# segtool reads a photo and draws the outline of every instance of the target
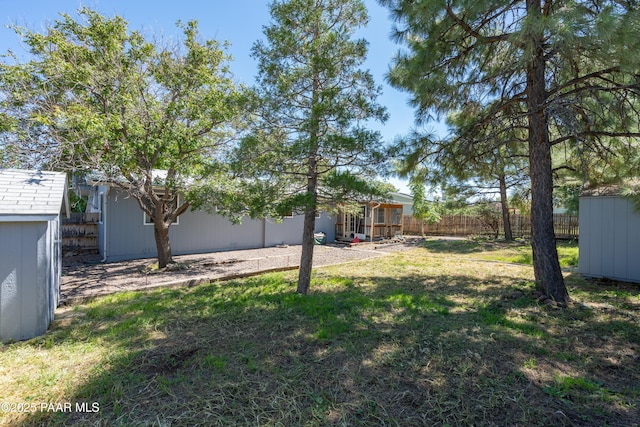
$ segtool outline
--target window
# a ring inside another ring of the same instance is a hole
[[[153,221],[151,217],[145,212],[143,213],[144,217],[143,221],[144,225],[153,225]],[[180,195],[176,195],[178,196],[173,200],[173,207],[176,208],[180,205]],[[171,224],[174,225],[178,225],[179,223],[179,217],[177,217],[175,221]],[[162,193],[158,193],[158,197],[162,197],[163,195]]]
[[[291,210],[290,210],[282,217],[285,218],[292,218],[296,215],[304,215],[304,212],[300,213],[295,213]],[[321,212],[318,210],[317,209],[315,218],[317,219],[321,218]]]
[[[384,224],[385,222],[385,208],[378,208],[376,211],[376,223],[379,224]]]
[[[402,223],[403,209],[401,208],[393,208],[392,211],[392,224],[395,225],[401,225]]]

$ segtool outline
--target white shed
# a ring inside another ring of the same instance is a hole
[[[579,216],[579,272],[586,277],[603,278],[631,282],[640,282],[640,213],[636,210],[632,201],[621,195],[619,186],[609,185],[583,191],[580,197]]]
[[[0,341],[21,340],[28,339],[45,333],[53,316],[59,300],[61,269],[61,248],[60,215],[62,210],[69,213],[66,173],[7,169],[0,169]]]

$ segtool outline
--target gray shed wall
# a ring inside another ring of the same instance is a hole
[[[587,277],[606,278],[624,281],[640,282],[640,214],[636,212],[632,202],[626,198],[613,196],[580,197],[579,254],[579,272]]]
[[[0,339],[4,342],[31,338],[45,333],[51,320],[56,306],[59,289],[59,267],[51,250],[56,243],[56,221],[50,222],[0,222],[0,282]]]
[[[303,217],[286,218],[280,223],[270,220],[253,220],[247,217],[239,224],[234,224],[222,216],[201,211],[187,211],[179,217],[179,222],[170,226],[170,240],[173,254],[177,255],[241,249],[259,248],[283,243],[290,244],[301,244],[301,239]],[[112,262],[131,259],[154,257],[157,255],[153,226],[144,224],[143,213],[136,200],[113,188],[108,194],[104,216],[104,222],[100,226],[99,245],[103,257],[106,237],[107,261]],[[332,216],[324,213],[317,220],[316,231],[325,231],[328,241],[336,240]]]

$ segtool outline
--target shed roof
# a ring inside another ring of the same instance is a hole
[[[640,188],[640,179],[637,178],[633,179],[628,179],[623,182],[597,185],[587,185],[580,194],[581,197],[625,197],[624,192],[624,188]]]
[[[587,197],[610,196],[620,196],[621,192],[621,186],[616,184],[612,185],[606,185],[590,188],[584,189],[580,194],[581,197]]]
[[[14,169],[0,169],[0,215],[59,215],[64,204],[65,212],[69,212],[67,189],[66,174],[59,172],[24,170]]]

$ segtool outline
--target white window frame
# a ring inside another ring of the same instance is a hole
[[[287,215],[283,216],[283,219],[288,219],[293,218],[299,214],[294,215],[293,212],[289,215]],[[315,218],[317,219],[321,218],[321,211],[317,211],[316,214]]]
[[[386,224],[386,208],[383,208],[379,207],[377,208],[376,209],[376,213],[375,224]],[[382,212],[383,220],[382,222],[378,221],[380,220],[380,212]]]

